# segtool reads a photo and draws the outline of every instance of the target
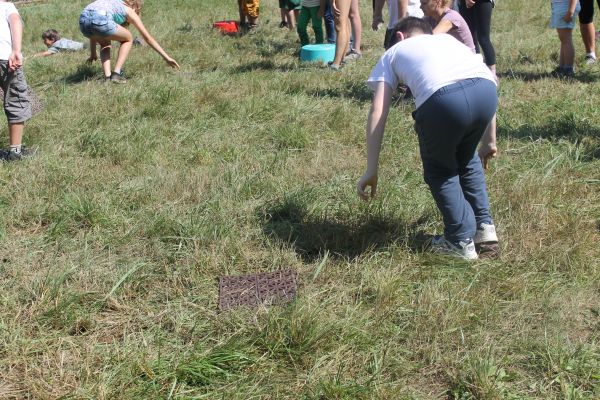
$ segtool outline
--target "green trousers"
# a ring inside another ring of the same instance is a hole
[[[323,43],[323,36],[322,19],[317,15],[320,7],[316,6],[314,7],[303,7],[301,8],[297,23],[297,30],[300,40],[302,46],[309,44],[310,42],[308,35],[307,30],[308,21],[312,19],[312,25],[315,35],[315,43]]]

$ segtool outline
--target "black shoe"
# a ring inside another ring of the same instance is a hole
[[[121,71],[120,73],[114,72],[113,71],[110,77],[111,82],[119,84],[123,84],[127,82],[123,72]]]
[[[31,148],[25,147],[23,146],[20,153],[13,152],[8,149],[2,149],[0,152],[0,159],[7,162],[18,161],[31,158],[35,155],[37,151],[37,147]]]

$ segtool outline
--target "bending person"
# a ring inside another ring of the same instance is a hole
[[[402,81],[411,88],[415,98],[416,109],[413,115],[418,135],[425,180],[443,217],[445,235],[433,237],[430,244],[431,251],[460,257],[466,259],[478,259],[476,245],[498,242],[489,207],[489,202],[484,173],[480,160],[476,153],[477,146],[497,108],[496,84],[490,71],[470,49],[448,35],[433,35],[430,25],[422,19],[407,17],[398,23],[394,29],[391,48],[381,57],[368,78],[368,84],[374,93],[367,124],[367,170],[357,183],[357,190],[360,197],[366,200],[377,193],[379,155],[393,92]]]
[[[79,21],[80,30],[84,36],[90,39],[90,55],[88,62],[97,61],[96,44],[100,45],[100,57],[105,78],[115,83],[125,83],[127,79],[123,76],[122,69],[133,44],[133,36],[126,27],[130,24],[136,27],[143,38],[166,62],[170,67],[179,68],[178,63],[168,55],[146,29],[139,15],[141,10],[141,0],[96,0],[83,9]],[[118,41],[120,45],[115,68],[111,71],[111,41]]]
[[[469,27],[466,22],[458,12],[449,8],[453,0],[422,0],[421,7],[425,15],[425,20],[430,23],[434,34],[441,34],[446,33],[452,36],[469,48],[475,53],[475,48]],[[497,128],[496,115],[494,115],[487,129],[481,144],[479,148],[478,153],[483,163],[484,169],[488,169],[488,163],[490,159],[495,157],[497,153],[496,138],[496,130]]]

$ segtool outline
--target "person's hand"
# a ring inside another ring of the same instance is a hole
[[[385,22],[381,16],[378,17],[374,17],[372,23],[372,30],[374,31],[378,31],[380,26],[381,25]]]
[[[465,3],[467,8],[470,8],[474,6],[475,4],[475,0],[466,0]]]
[[[568,23],[570,23],[572,21],[573,17],[573,13],[570,12],[570,11],[566,11],[568,12],[564,15],[563,20]]]
[[[363,200],[367,200],[375,196],[377,191],[377,187],[378,177],[377,173],[370,173],[367,171],[360,179],[357,184],[357,192],[359,196]],[[367,187],[370,187],[370,193],[367,191]]]
[[[14,71],[22,67],[23,63],[23,56],[21,52],[17,52],[13,51],[10,55],[8,61],[8,65],[9,71]]]
[[[487,170],[489,167],[489,163],[490,159],[497,157],[497,148],[496,143],[482,143],[478,150],[478,155],[482,163],[484,169]]]
[[[324,16],[324,8],[322,7],[320,7],[317,13],[317,15],[319,18],[323,18]]]
[[[340,10],[337,6],[336,0],[333,0],[331,5],[332,9],[332,12],[335,18],[336,17],[338,20],[340,16],[341,15]]]
[[[171,67],[176,69],[180,69],[180,67],[178,63],[173,59],[169,57],[165,58],[166,63]]]
[[[97,56],[95,55],[93,55],[89,57],[86,61],[87,64],[91,64],[95,61],[97,60]]]

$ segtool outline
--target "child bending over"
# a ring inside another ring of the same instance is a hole
[[[141,0],[96,0],[83,9],[79,21],[80,31],[90,39],[90,55],[88,62],[97,61],[96,44],[101,45],[100,56],[105,79],[117,83],[125,83],[127,79],[123,76],[122,69],[133,44],[133,36],[126,27],[130,24],[135,26],[148,45],[154,49],[165,61],[168,65],[174,68],[179,68],[178,63],[168,55],[146,29],[139,15],[141,10]],[[111,73],[111,58],[110,53],[112,41],[121,42],[114,70]]]

